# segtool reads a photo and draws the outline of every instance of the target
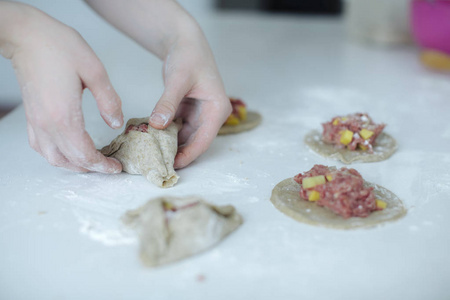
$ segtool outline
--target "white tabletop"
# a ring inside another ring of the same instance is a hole
[[[200,20],[214,51],[229,95],[244,98],[250,109],[261,113],[265,120],[257,129],[237,135],[218,137],[208,151],[192,165],[179,171],[180,179],[175,187],[165,190],[152,185],[141,176],[123,173],[118,175],[78,174],[51,166],[28,146],[23,108],[19,108],[0,121],[0,165],[0,299],[440,299],[448,299],[450,278],[450,120],[450,79],[448,75],[432,73],[421,66],[414,47],[378,48],[348,43],[345,39],[341,21],[334,19],[311,19],[276,16],[221,14],[206,16]],[[409,213],[403,219],[377,228],[348,231],[331,230],[298,223],[279,212],[269,200],[272,189],[281,180],[310,169],[315,163],[342,166],[339,162],[325,159],[308,150],[303,141],[304,135],[335,115],[368,111],[375,121],[388,124],[386,131],[397,139],[400,148],[391,158],[384,162],[352,165],[368,180],[394,191],[405,203]],[[126,210],[138,207],[152,197],[163,195],[179,196],[197,194],[215,204],[233,204],[245,219],[244,225],[214,248],[194,257],[157,269],[144,268],[138,259],[138,243],[135,235],[124,228],[119,219]],[[81,30],[104,63],[115,87],[124,101],[125,118],[148,116],[161,93],[160,62],[124,37],[99,21],[95,34],[85,27]],[[86,93],[84,103],[87,128],[99,148],[119,133],[108,128],[100,118],[91,94]]]

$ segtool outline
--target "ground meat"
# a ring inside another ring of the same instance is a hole
[[[135,131],[144,132],[144,133],[148,132],[148,123],[143,123],[139,125],[131,125],[127,127],[125,134],[129,133],[131,131]]]
[[[326,176],[326,182],[307,189],[301,188],[300,193],[300,197],[304,200],[308,201],[309,196],[311,192],[315,191],[320,194],[320,199],[316,201],[317,205],[326,207],[345,218],[356,217],[368,217],[372,211],[381,210],[376,206],[375,196],[373,192],[373,188],[368,188],[364,187],[364,181],[362,177],[356,170],[349,168],[342,168],[338,170],[334,167],[329,167],[321,165],[315,165],[310,171],[296,175],[294,179],[297,183],[302,184],[304,178],[322,175]]]
[[[366,150],[371,154],[373,151],[373,144],[386,125],[384,124],[375,124],[367,113],[356,113],[341,117],[335,117],[329,122],[322,124],[323,128],[322,138],[325,143],[333,144],[339,148],[344,148],[346,147],[350,150],[354,150],[359,149]],[[346,145],[341,142],[341,137],[344,131],[350,130],[353,134],[350,142]],[[369,139],[364,139],[360,134],[360,133],[363,128],[374,133]]]
[[[232,113],[230,113],[238,118],[240,118],[238,110],[238,107],[241,106],[246,107],[246,105],[241,99],[235,98],[230,98],[230,102],[232,106]]]

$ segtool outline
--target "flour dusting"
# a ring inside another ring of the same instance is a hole
[[[126,245],[137,244],[138,240],[135,234],[129,230],[125,228],[120,228],[112,229],[117,225],[113,224],[110,224],[96,220],[90,220],[86,219],[84,215],[76,214],[77,218],[80,223],[80,233],[86,235],[93,240],[100,242],[107,246],[113,246]]]
[[[60,189],[55,196],[68,204],[69,207],[79,224],[79,232],[93,240],[101,243],[106,246],[113,246],[128,245],[137,243],[137,239],[134,233],[123,226],[120,218],[126,211],[134,207],[139,203],[139,198],[142,201],[150,199],[149,194],[146,190],[148,185],[144,178],[122,174],[112,176],[108,175],[89,173],[91,174],[80,174],[71,182],[64,180],[55,183]],[[129,194],[131,189],[133,189],[133,195]],[[143,195],[138,198],[139,194]]]

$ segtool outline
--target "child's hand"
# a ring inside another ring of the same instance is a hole
[[[10,54],[22,92],[27,121],[28,134],[31,147],[47,159],[50,164],[78,171],[95,171],[105,173],[116,173],[122,171],[122,166],[117,160],[105,157],[98,151],[89,135],[85,130],[81,104],[83,88],[88,88],[96,99],[100,113],[106,123],[113,128],[120,128],[123,123],[120,98],[113,89],[103,65],[92,50],[76,31],[41,12],[28,6],[10,3],[18,6],[10,8],[18,14],[18,24],[11,33],[9,45],[14,45]]]
[[[175,118],[181,117],[183,121],[183,127],[179,134],[179,149],[175,161],[175,168],[182,168],[186,166],[207,150],[223,124],[231,112],[230,100],[225,93],[220,75],[216,67],[213,56],[206,41],[199,30],[198,40],[194,42],[191,35],[189,43],[178,41],[170,50],[164,62],[163,76],[164,76],[165,89],[150,118],[150,125],[156,128],[165,128]]]
[[[205,151],[210,145],[216,134],[231,112],[230,102],[225,93],[222,81],[207,41],[197,23],[175,0],[166,0],[129,1],[121,0],[84,0],[90,5],[101,15],[119,29],[134,39],[145,48],[164,60],[163,72],[165,89],[150,118],[150,126],[159,129],[166,128],[175,117],[182,117],[184,122],[183,128],[179,134],[179,151],[175,161],[175,168],[185,167]]]

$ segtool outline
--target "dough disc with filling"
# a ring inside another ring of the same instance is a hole
[[[318,226],[327,227],[337,229],[352,229],[364,227],[371,227],[379,224],[396,220],[404,216],[406,212],[402,202],[395,194],[381,186],[367,182],[363,183],[367,186],[374,187],[375,197],[387,203],[387,207],[383,210],[373,212],[366,218],[353,217],[346,219],[336,214],[329,209],[325,207],[320,206],[315,203],[301,199],[299,194],[300,186],[293,178],[289,178],[282,181],[276,185],[272,192],[271,201],[276,208],[288,216],[300,222]]]
[[[173,167],[175,157],[178,148],[177,143],[177,136],[182,124],[179,120],[173,122],[170,126],[163,130],[157,130],[148,125],[148,132],[132,131],[125,133],[127,129],[130,125],[138,126],[144,123],[148,123],[148,117],[131,119],[127,122],[124,132],[113,140],[109,145],[102,148],[101,153],[108,157],[113,157],[119,160],[122,164],[124,171],[131,174],[142,174],[146,179],[160,187],[171,187],[176,183],[179,178]]]
[[[140,238],[140,256],[145,265],[152,267],[169,263],[188,257],[203,251],[217,244],[229,234],[238,228],[243,222],[242,218],[232,205],[222,206],[214,206],[197,197],[186,197],[182,198],[170,197],[160,197],[149,201],[141,207],[127,212],[122,218],[124,223],[137,230]],[[168,210],[167,207],[174,208],[174,211]]]
[[[359,150],[352,151],[345,148],[341,149],[335,147],[334,145],[323,142],[321,134],[317,130],[313,130],[305,136],[304,142],[315,152],[324,157],[336,159],[346,164],[350,164],[355,161],[366,162],[376,162],[385,160],[391,156],[397,149],[397,143],[395,139],[386,133],[382,132],[377,138],[374,144],[373,153],[368,153],[367,151]]]
[[[262,120],[262,116],[259,113],[250,111],[247,114],[247,118],[245,121],[241,121],[238,125],[233,126],[227,125],[223,125],[220,129],[218,133],[218,135],[223,135],[239,133],[241,132],[250,130],[254,128],[260,124]]]

